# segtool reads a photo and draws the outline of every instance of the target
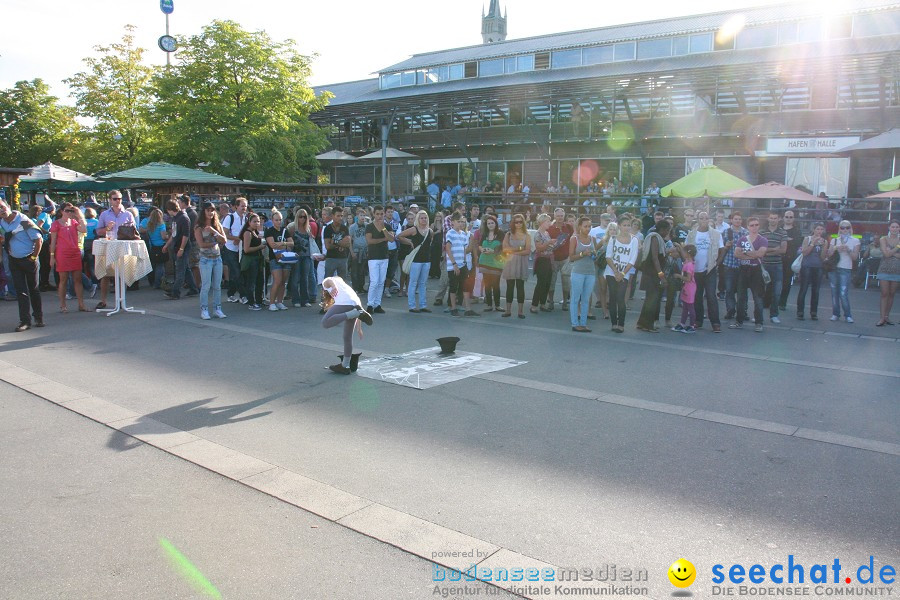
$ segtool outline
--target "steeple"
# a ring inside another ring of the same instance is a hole
[[[499,3],[499,0],[491,0],[488,12],[486,16],[483,9],[482,20],[482,35],[484,44],[505,40],[507,33],[507,18],[505,14],[501,15]]]

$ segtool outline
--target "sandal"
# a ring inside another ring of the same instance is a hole
[[[95,311],[98,310],[107,308],[107,303],[105,302],[99,302],[95,307]]]
[[[506,312],[501,316],[505,318],[507,317],[511,317],[511,313],[510,312]]]
[[[68,313],[68,311],[67,307],[63,306],[64,307],[60,307],[59,312],[62,313]]]
[[[517,315],[519,319],[524,319],[527,317],[523,314],[519,314]]]
[[[83,306],[79,306],[78,311],[81,312],[89,312],[87,308]]]
[[[530,307],[530,311],[532,314],[536,314],[540,311],[536,308],[532,307],[531,309]]]

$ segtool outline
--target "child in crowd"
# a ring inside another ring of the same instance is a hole
[[[680,296],[682,303],[682,314],[680,323],[673,328],[674,331],[686,333],[696,333],[696,314],[694,304],[697,286],[694,276],[695,270],[694,259],[697,253],[696,245],[688,244],[681,247],[681,255],[683,260],[682,273],[678,277],[682,280],[683,284]]]

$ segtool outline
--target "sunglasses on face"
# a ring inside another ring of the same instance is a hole
[[[841,226],[840,229],[843,230],[848,230],[851,228],[848,226]]]

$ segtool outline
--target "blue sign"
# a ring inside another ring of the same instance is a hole
[[[163,13],[168,15],[173,13],[174,9],[173,0],[160,0],[160,8]]]

